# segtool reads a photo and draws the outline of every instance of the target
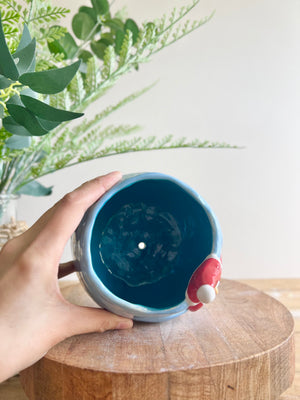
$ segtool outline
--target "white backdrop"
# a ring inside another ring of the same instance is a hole
[[[125,173],[137,171],[156,171],[168,173],[181,179],[193,186],[210,204],[220,220],[224,237],[223,259],[225,268],[224,275],[229,278],[299,277],[300,201],[299,171],[300,125],[300,2],[296,0],[203,0],[193,12],[193,18],[201,18],[216,10],[216,14],[210,22],[180,42],[156,55],[150,63],[141,66],[140,70],[125,77],[100,101],[87,112],[92,113],[159,79],[159,83],[144,96],[113,115],[109,122],[139,124],[143,126],[143,134],[161,136],[169,134],[226,142],[242,146],[240,150],[206,150],[188,149],[135,153],[98,160],[60,171],[40,179],[46,185],[54,185],[53,196],[45,198],[22,197],[19,215],[31,224],[44,211],[65,193],[91,177],[117,169]],[[187,1],[171,0],[117,0],[114,4],[115,9],[127,5],[129,15],[139,22],[159,16],[176,6],[180,7]],[[79,6],[89,1],[69,0],[62,4],[76,11]],[[67,259],[72,256],[68,247],[63,257]]]

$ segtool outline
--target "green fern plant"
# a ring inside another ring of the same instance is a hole
[[[185,18],[200,0],[193,0],[191,4],[173,11],[169,17],[164,16],[156,21],[146,22],[140,26],[132,19],[123,17],[121,11],[112,16],[108,0],[91,0],[91,7],[83,6],[74,14],[72,22],[72,33],[58,23],[70,11],[62,7],[53,7],[50,3],[43,0],[27,0],[23,2],[14,0],[0,0],[2,25],[2,42],[7,44],[6,58],[10,60],[10,68],[1,61],[1,45],[0,49],[0,116],[2,123],[0,130],[0,193],[23,193],[35,195],[46,195],[51,193],[51,188],[46,188],[35,180],[40,177],[66,167],[94,159],[128,152],[185,147],[205,148],[210,147],[228,147],[228,145],[168,136],[162,139],[134,135],[140,127],[127,125],[113,126],[103,124],[107,116],[145,93],[149,87],[132,94],[116,104],[109,106],[90,119],[80,118],[77,125],[69,120],[79,117],[91,103],[96,101],[124,75],[148,60],[155,54],[197,29],[211,19],[212,15],[199,21],[190,21]],[[11,71],[18,68],[18,63],[23,62],[18,52],[25,40],[27,47],[31,42],[34,48],[31,53],[32,60],[25,60],[31,69],[14,75]],[[60,75],[60,79],[52,79],[56,74]],[[64,88],[59,84],[63,79],[65,84]],[[63,78],[63,71],[67,71],[67,77]]]

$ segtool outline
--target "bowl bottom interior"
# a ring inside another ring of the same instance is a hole
[[[145,180],[133,184],[121,190],[112,196],[100,210],[95,220],[91,240],[91,253],[93,267],[97,275],[104,285],[116,296],[131,303],[159,309],[174,307],[183,301],[185,297],[185,291],[192,273],[210,253],[212,248],[213,236],[212,228],[206,212],[202,206],[192,195],[172,181],[162,180]]]

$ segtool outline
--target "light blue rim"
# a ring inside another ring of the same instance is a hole
[[[200,204],[205,211],[207,215],[212,228],[213,236],[213,242],[211,252],[220,257],[222,245],[222,235],[219,223],[215,215],[210,207],[204,199],[193,189],[190,186],[174,177],[165,174],[154,172],[141,173],[125,175],[121,181],[115,185],[106,193],[87,211],[82,220],[79,227],[76,231],[73,243],[74,254],[79,278],[86,290],[95,301],[103,307],[119,315],[140,321],[149,322],[159,322],[176,317],[187,311],[188,305],[185,300],[174,307],[162,309],[153,308],[131,303],[115,295],[104,285],[95,272],[92,266],[92,260],[90,246],[91,238],[94,225],[97,216],[100,210],[117,192],[138,182],[146,179],[149,180],[167,180],[174,183],[185,190],[188,193]]]

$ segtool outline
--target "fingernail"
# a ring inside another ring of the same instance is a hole
[[[133,321],[131,320],[125,320],[121,322],[120,321],[116,328],[117,329],[131,329],[133,326]]]
[[[114,171],[110,172],[103,176],[108,177],[110,176],[115,177],[119,179],[123,178],[122,177],[122,173],[119,171]]]

